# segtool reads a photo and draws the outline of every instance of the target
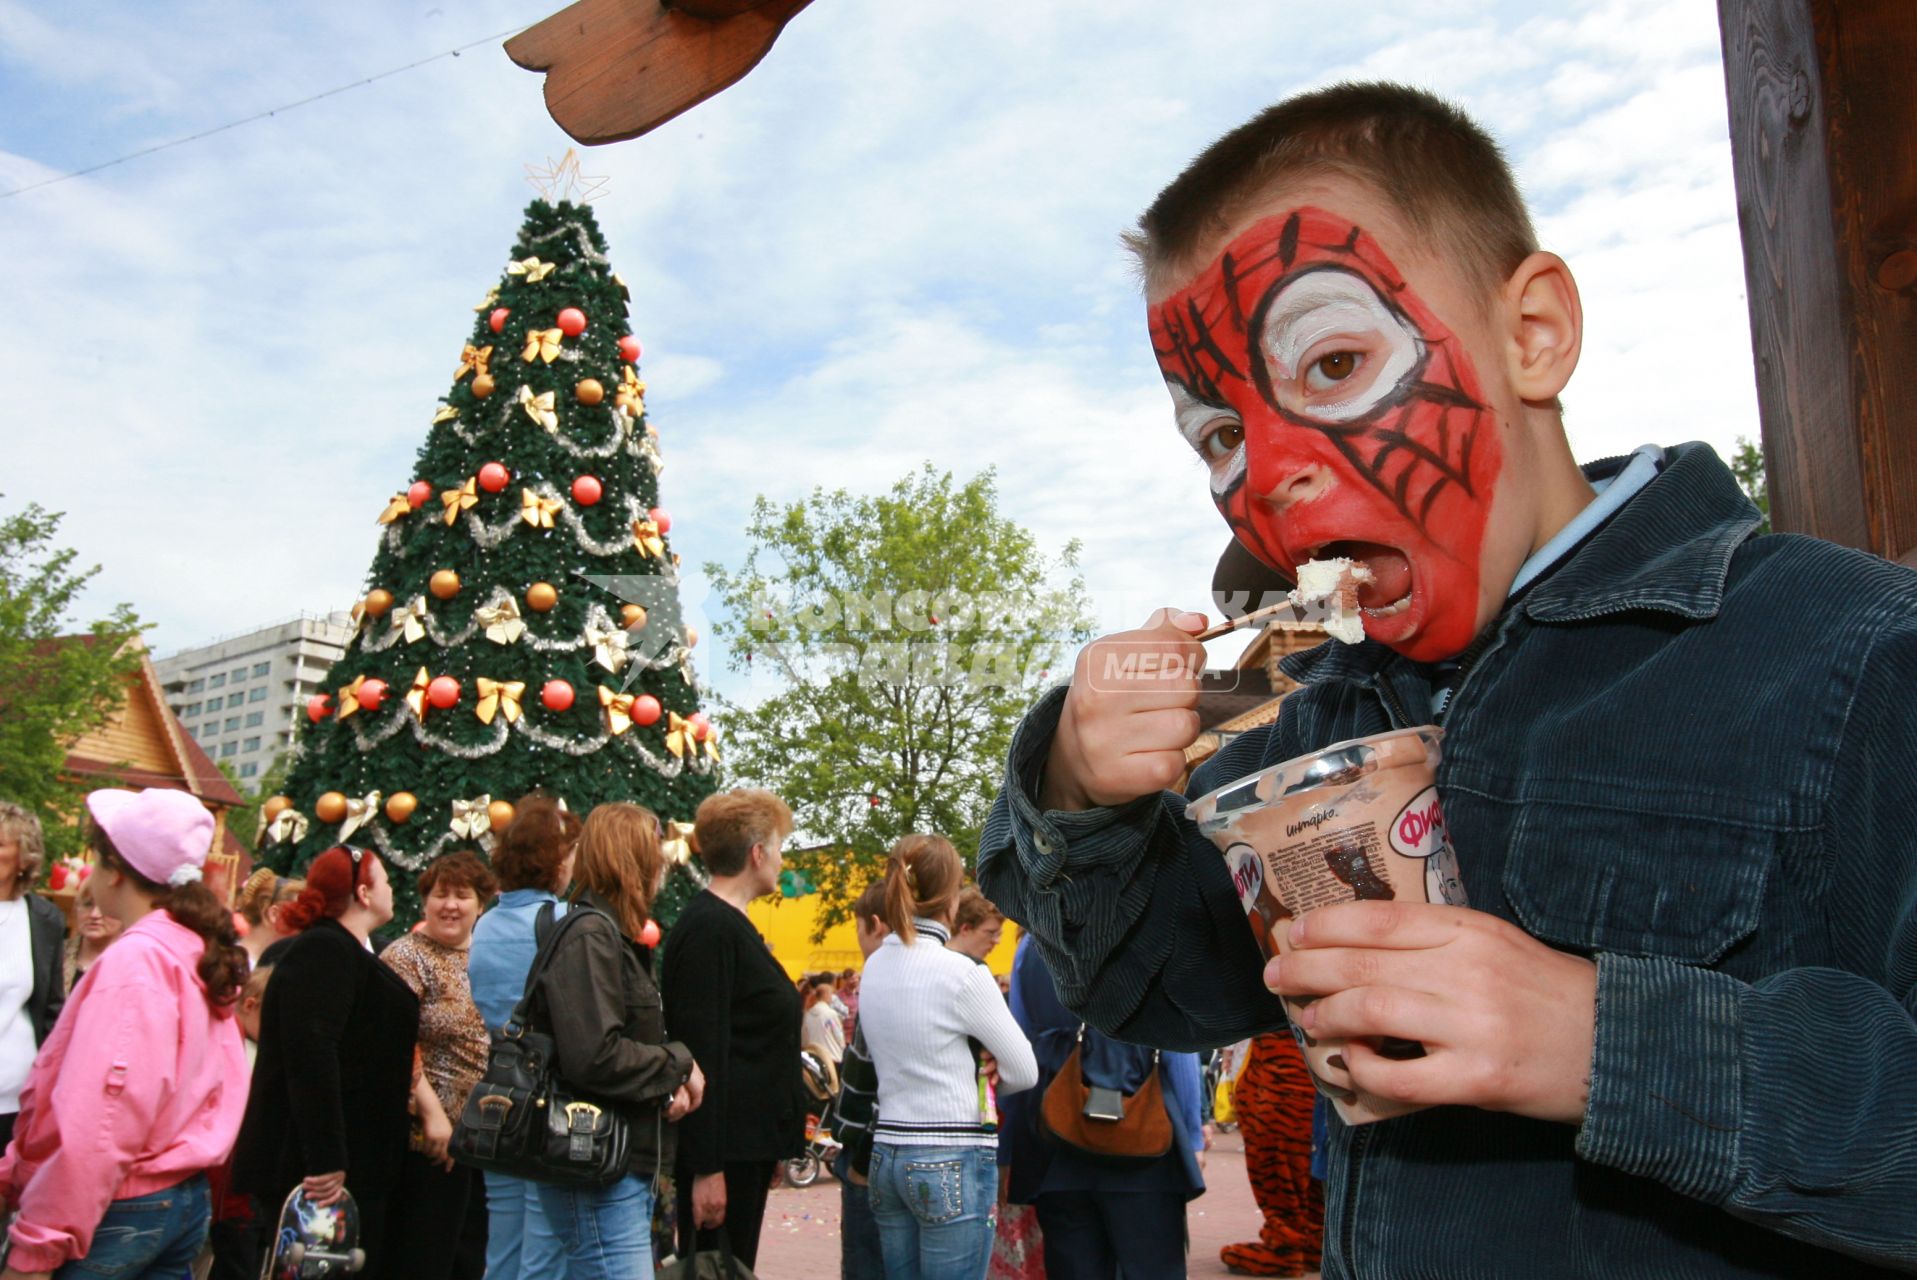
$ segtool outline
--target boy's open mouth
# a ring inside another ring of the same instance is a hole
[[[1410,607],[1413,589],[1413,574],[1409,558],[1396,548],[1380,543],[1351,540],[1336,540],[1308,550],[1305,559],[1315,560],[1345,558],[1364,565],[1371,572],[1371,581],[1360,585],[1357,602],[1367,616],[1378,618],[1392,617]]]

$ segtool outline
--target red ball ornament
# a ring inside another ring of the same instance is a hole
[[[672,521],[669,513],[665,508],[655,507],[648,510],[648,516],[657,526],[661,534],[670,533]]]
[[[502,492],[510,482],[510,471],[502,464],[495,461],[482,465],[477,475],[479,487],[490,493]]]
[[[563,712],[571,708],[574,703],[575,695],[573,688],[567,681],[555,679],[544,683],[541,694],[542,704],[549,710],[555,712]]]
[[[412,508],[418,509],[425,505],[433,496],[433,486],[427,481],[422,479],[414,482],[407,491],[407,501]]]
[[[329,696],[324,694],[316,694],[307,700],[306,709],[310,721],[317,723],[325,719],[330,713],[331,709]]]
[[[583,311],[574,307],[568,307],[559,311],[556,318],[556,325],[566,336],[577,337],[587,329],[587,318]]]
[[[695,740],[704,741],[710,738],[712,733],[712,727],[705,713],[699,712],[689,718],[688,722],[692,729]]]
[[[618,339],[618,348],[620,356],[629,363],[636,363],[640,360],[642,352],[641,344],[635,336],[628,335]]]
[[[388,686],[383,680],[375,678],[362,681],[356,696],[361,709],[369,712],[378,711],[386,695]]]
[[[449,709],[458,703],[461,693],[460,681],[450,676],[443,675],[433,679],[428,686],[427,694],[428,700],[433,707],[440,709]]]
[[[663,709],[657,698],[649,694],[642,694],[635,699],[631,707],[630,714],[632,720],[642,726],[649,726],[657,722],[663,713]]]
[[[868,796],[870,807],[875,808],[880,807],[880,798],[875,794]]]
[[[593,475],[582,475],[574,479],[571,488],[571,494],[575,502],[583,506],[592,506],[599,502],[603,493],[601,482]]]
[[[661,932],[658,924],[655,920],[648,918],[642,927],[638,940],[640,944],[649,948],[657,947],[661,938]]]
[[[490,314],[488,320],[489,328],[496,334],[502,332],[511,310],[502,306],[493,310]]]

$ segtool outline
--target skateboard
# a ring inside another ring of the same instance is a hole
[[[318,1280],[338,1274],[356,1272],[365,1265],[365,1253],[358,1245],[360,1225],[357,1206],[349,1192],[332,1205],[318,1206],[308,1199],[301,1188],[295,1187],[284,1202],[270,1253],[262,1272],[262,1280]]]

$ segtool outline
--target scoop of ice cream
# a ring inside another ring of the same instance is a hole
[[[1365,636],[1358,598],[1360,587],[1373,580],[1371,570],[1365,565],[1347,558],[1339,557],[1325,560],[1310,560],[1298,565],[1297,585],[1289,594],[1289,600],[1301,610],[1322,609],[1324,614],[1323,624],[1328,634],[1344,643],[1355,644],[1362,642]]]

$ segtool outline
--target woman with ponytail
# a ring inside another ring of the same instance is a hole
[[[860,986],[860,1028],[878,1075],[878,1113],[868,1182],[887,1275],[892,1280],[982,1280],[991,1258],[997,1190],[997,1096],[1031,1088],[1038,1078],[1034,1055],[987,968],[948,946],[962,886],[964,865],[952,843],[937,835],[913,834],[894,844],[885,873],[882,918],[892,932],[869,958]],[[973,1039],[996,1061],[996,1069],[973,1054]]]
[[[125,932],[87,971],[37,1058],[23,1094],[14,1140],[0,1161],[0,1208],[16,1208],[5,1280],[29,1280],[80,1262],[87,1273],[132,1276],[185,1275],[205,1240],[211,1213],[205,1170],[220,1164],[233,1144],[246,1100],[246,1062],[234,1009],[248,966],[228,913],[199,880],[214,831],[213,817],[184,791],[97,790],[86,797],[90,843],[99,865],[90,880],[101,908],[126,924]]]
[[[278,910],[279,928],[294,936],[277,955],[263,1005],[252,1090],[234,1159],[234,1186],[256,1197],[266,1224],[276,1223],[280,1204],[296,1185],[319,1204],[331,1204],[349,1191],[358,1204],[366,1263],[357,1280],[377,1280],[387,1256],[388,1203],[408,1147],[419,1003],[411,988],[372,953],[371,933],[393,916],[393,892],[386,870],[374,851],[339,846],[321,853],[307,868],[305,889]]]

